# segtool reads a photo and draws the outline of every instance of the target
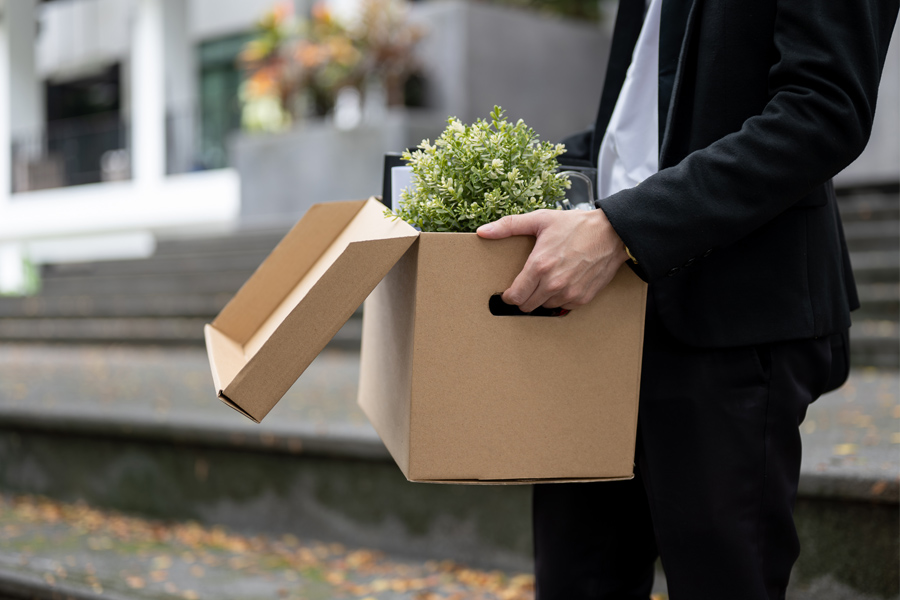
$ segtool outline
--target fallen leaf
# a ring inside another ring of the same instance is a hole
[[[842,444],[838,444],[834,446],[833,453],[838,456],[847,456],[851,455],[856,454],[858,448],[857,444],[849,443],[844,443]]]
[[[870,492],[873,496],[877,496],[883,493],[887,487],[887,481],[881,480],[872,485]]]

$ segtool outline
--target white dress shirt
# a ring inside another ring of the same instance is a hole
[[[598,163],[597,197],[602,199],[624,189],[632,188],[658,171],[658,67],[661,0],[651,0],[622,88],[600,147]]]

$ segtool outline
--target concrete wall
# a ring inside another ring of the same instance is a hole
[[[381,194],[383,157],[386,152],[401,150],[426,138],[434,139],[444,127],[443,116],[429,112],[392,111],[378,122],[368,122],[351,131],[339,131],[328,122],[318,122],[278,135],[241,135],[232,140],[230,160],[241,175],[241,218],[245,223],[292,222],[301,216],[313,203],[328,201],[358,199]]]
[[[184,0],[189,2],[192,37],[197,41],[249,31],[259,19],[263,13],[269,10],[276,4],[278,0]],[[312,4],[311,0],[293,0],[299,12]]]
[[[840,186],[850,186],[871,183],[900,183],[900,32],[897,24],[895,29],[885,66],[880,87],[872,135],[866,148],[859,158],[836,178],[836,184]]]
[[[80,0],[76,2],[53,2],[41,5],[39,12],[40,34],[37,40],[37,67],[41,78],[72,79],[123,59],[127,54],[130,47],[131,18],[136,4],[135,0]]]
[[[601,91],[610,41],[609,33],[594,24],[550,17],[533,12],[458,0],[438,0],[414,6],[413,17],[427,27],[428,35],[421,43],[420,56],[432,87],[431,97],[433,109],[469,122],[479,117],[487,117],[495,104],[502,105],[512,119],[523,118],[543,139],[557,140],[592,125]]]

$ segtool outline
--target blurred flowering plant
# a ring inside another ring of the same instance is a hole
[[[535,132],[520,119],[514,124],[508,122],[500,106],[495,106],[489,121],[480,119],[473,125],[465,125],[455,118],[449,118],[447,127],[433,145],[425,139],[414,152],[405,151],[402,156],[413,169],[413,187],[402,190],[400,207],[392,214],[425,231],[438,232],[473,232],[481,225],[508,215],[522,214],[539,209],[554,209],[570,184],[568,179],[556,177],[557,157],[566,151],[564,145],[540,142]]]
[[[243,107],[242,121],[247,130],[279,131],[307,114],[325,115],[333,108],[338,92],[344,87],[352,87],[364,93],[366,83],[376,80],[385,88],[388,105],[403,104],[403,85],[418,68],[412,52],[422,34],[421,29],[406,22],[406,0],[362,0],[358,20],[350,25],[341,22],[322,1],[313,6],[309,19],[302,20],[295,17],[292,2],[281,2],[259,21],[257,37],[246,44],[239,58],[248,75],[240,94]]]

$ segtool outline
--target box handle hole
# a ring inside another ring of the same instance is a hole
[[[492,315],[497,316],[516,316],[539,317],[563,317],[571,311],[559,307],[551,308],[539,307],[529,313],[523,312],[518,306],[509,304],[503,301],[501,294],[495,294],[490,297],[489,304],[489,309]]]

